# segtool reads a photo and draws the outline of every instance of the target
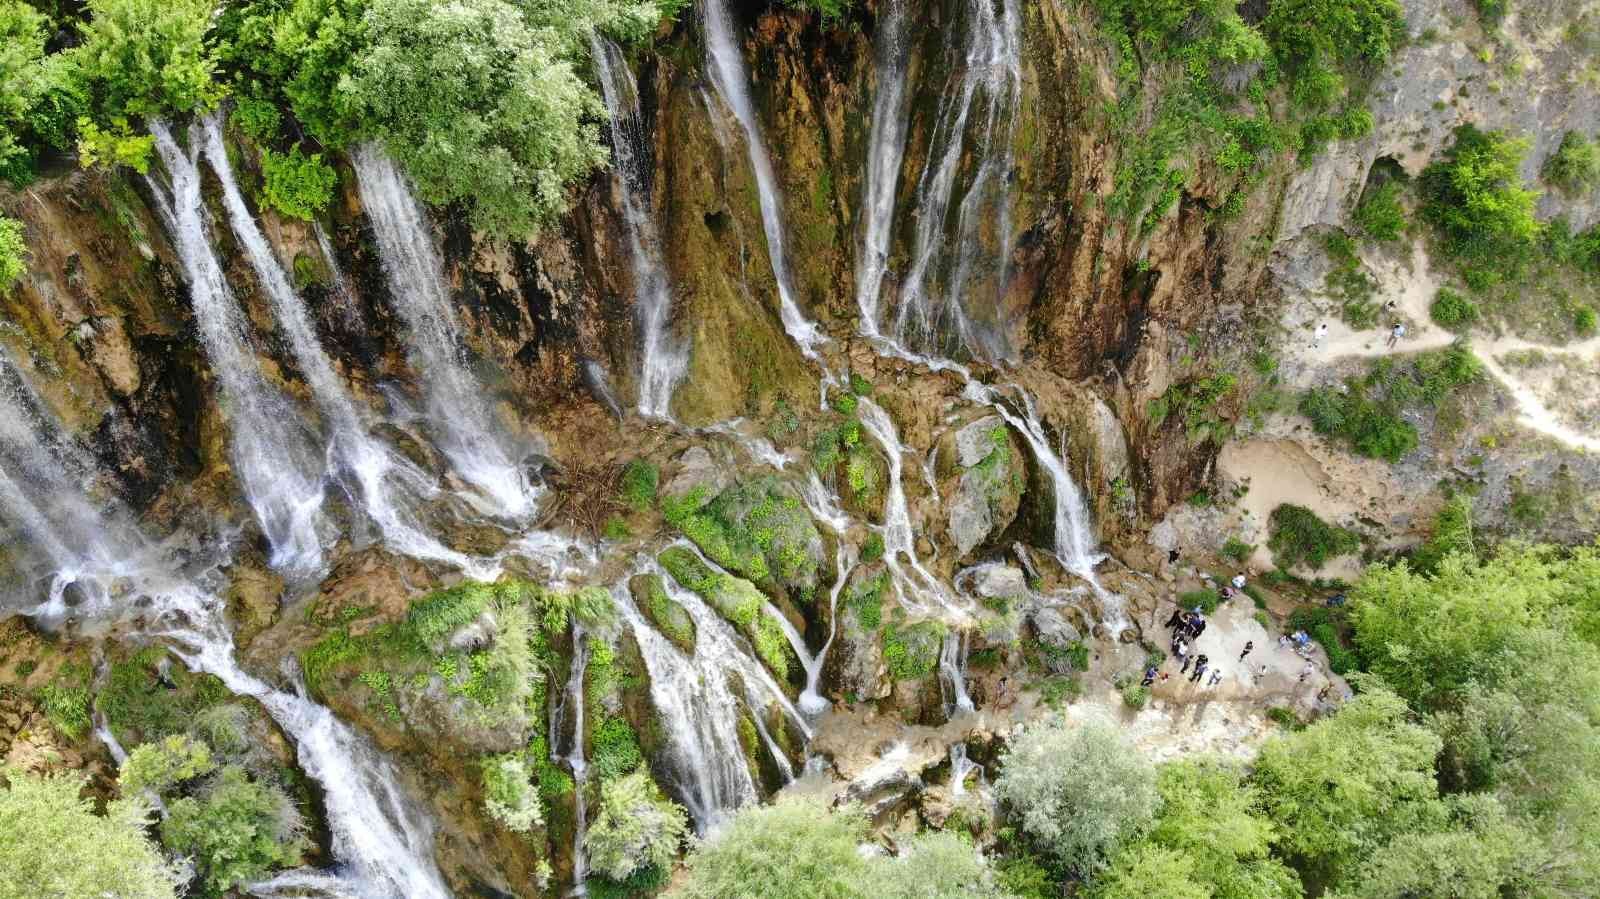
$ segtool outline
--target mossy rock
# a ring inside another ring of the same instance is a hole
[[[908,625],[888,624],[883,633],[883,657],[891,676],[897,681],[921,680],[936,672],[942,644],[948,628],[941,622],[929,620]]]
[[[802,670],[780,624],[765,612],[766,598],[749,580],[709,568],[692,550],[682,546],[675,546],[663,551],[657,560],[679,584],[696,593],[751,642],[756,654],[780,682],[788,682],[791,674]]]
[[[1027,464],[1020,445],[1003,420],[996,414],[978,419],[953,432],[942,441],[939,454],[939,473],[943,482],[944,506],[948,511],[947,534],[959,557],[968,559],[976,552],[996,544],[1015,520],[1028,484]]]
[[[636,576],[630,580],[629,587],[635,603],[647,619],[666,637],[686,653],[693,655],[697,637],[695,624],[691,615],[667,593],[660,576],[649,574]]]
[[[709,491],[701,487],[665,505],[666,519],[688,537],[713,562],[732,573],[754,583],[771,596],[802,604],[815,596],[825,556],[824,541],[802,500],[792,489],[770,476],[735,484],[706,502]]]
[[[842,507],[854,517],[878,523],[883,521],[883,509],[889,477],[888,463],[877,449],[864,443],[859,443],[842,453],[836,465],[835,475]]]

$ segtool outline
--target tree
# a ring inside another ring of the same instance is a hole
[[[501,0],[465,0],[442,5],[427,0],[374,0],[365,17],[370,46],[356,58],[353,69],[339,87],[347,91],[365,135],[377,141],[404,167],[424,201],[441,205],[460,201],[467,205],[473,226],[497,236],[527,237],[556,220],[566,209],[566,187],[604,161],[607,155],[598,137],[603,108],[569,61],[558,55],[562,43],[556,31],[532,28],[517,7]]]
[[[1240,770],[1224,761],[1202,760],[1171,762],[1161,767],[1157,782],[1163,806],[1151,830],[1141,845],[1150,844],[1180,853],[1191,861],[1191,878],[1220,899],[1297,899],[1301,894],[1299,880],[1270,851],[1278,830],[1260,810],[1261,795],[1257,787],[1244,781]]]
[[[1412,566],[1416,571],[1427,573],[1435,572],[1443,559],[1452,554],[1459,554],[1470,559],[1476,559],[1472,515],[1472,498],[1463,493],[1451,497],[1435,516],[1432,534],[1412,558]]]
[[[1211,888],[1193,878],[1194,860],[1188,854],[1148,843],[1142,843],[1120,854],[1115,864],[1096,884],[1090,894],[1095,899],[1148,899],[1159,896],[1165,899],[1211,899],[1215,895]]]
[[[959,834],[941,831],[922,833],[912,838],[897,857],[877,859],[873,865],[873,875],[862,891],[873,899],[1010,899],[1010,894],[998,885],[995,873],[969,841]]]
[[[1153,766],[1110,724],[1098,722],[1072,727],[1056,718],[1029,728],[1002,759],[1003,770],[994,787],[997,796],[1038,851],[1084,875],[1092,875],[1107,864],[1121,845],[1140,834],[1154,818],[1159,803]]]
[[[0,0],[0,179],[20,186],[32,180],[36,155],[42,146],[66,147],[68,130],[81,102],[58,57],[45,55],[49,19],[21,0]],[[8,286],[0,270],[0,291]]]
[[[1400,834],[1365,860],[1352,878],[1336,894],[1349,899],[1409,899],[1416,896],[1448,896],[1454,899],[1497,899],[1506,895],[1523,894],[1515,888],[1522,884],[1534,865],[1529,864],[1537,837],[1511,821],[1495,798],[1484,796],[1471,796],[1438,803],[1439,820],[1416,830]]]
[[[664,871],[670,868],[687,830],[687,816],[682,808],[664,797],[655,783],[644,771],[637,771],[624,777],[609,780],[602,785],[600,810],[590,826],[586,843],[593,870],[615,881],[623,881],[640,869],[653,866]]]
[[[1336,882],[1373,850],[1385,844],[1392,835],[1408,830],[1436,797],[1432,763],[1441,746],[1438,736],[1410,722],[1406,702],[1377,683],[1363,682],[1365,690],[1334,715],[1296,733],[1270,740],[1258,755],[1253,781],[1261,792],[1264,811],[1282,830],[1277,843],[1305,874],[1322,883]]]
[[[127,129],[135,121],[211,107],[221,98],[222,90],[212,78],[216,63],[205,41],[213,8],[211,0],[88,0],[89,20],[80,26],[82,43],[69,52],[79,80],[89,89],[92,118],[99,126]]]
[[[242,766],[227,765],[203,787],[198,796],[180,798],[168,805],[168,816],[161,826],[162,842],[172,851],[194,857],[206,895],[221,895],[237,884],[259,879],[272,869],[297,862],[305,845],[304,823],[289,797],[279,788],[249,778]]]
[[[143,832],[150,809],[142,800],[121,800],[108,803],[104,817],[94,814],[90,802],[80,796],[82,778],[69,774],[38,775],[0,771],[5,787],[0,794],[0,899],[37,899],[41,897],[87,897],[114,896],[118,899],[172,899],[183,877],[167,862]]]
[[[785,798],[770,806],[749,808],[736,815],[719,835],[697,846],[686,861],[687,877],[666,895],[696,899],[866,899],[861,889],[870,874],[869,863],[856,848],[866,839],[867,820],[857,812],[832,813],[819,803]]]
[[[1442,231],[1448,253],[1491,265],[1504,265],[1526,256],[1542,229],[1534,214],[1538,192],[1522,188],[1520,164],[1530,145],[1525,139],[1515,139],[1498,132],[1483,132],[1469,124],[1458,128],[1442,159],[1429,165],[1422,175],[1423,217]]]
[[[125,794],[132,795],[147,790],[158,795],[176,785],[206,775],[215,769],[209,745],[184,735],[172,735],[160,741],[136,746],[128,755],[120,767],[119,786]]]

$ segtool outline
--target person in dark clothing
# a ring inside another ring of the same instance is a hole
[[[1141,686],[1148,687],[1154,682],[1158,670],[1156,666],[1148,666],[1142,679]]]
[[[1196,660],[1194,671],[1190,678],[1190,682],[1198,682],[1206,671],[1208,666],[1208,658],[1204,655],[1200,655]]]
[[[1201,635],[1206,627],[1206,622],[1203,617],[1196,615],[1191,619],[1190,626],[1190,631],[1193,638],[1197,640]]]
[[[1184,613],[1181,608],[1177,608],[1172,614],[1166,622],[1165,627],[1170,630],[1175,628],[1183,623]]]
[[[1178,548],[1169,549],[1168,560],[1169,564],[1176,564],[1180,557],[1180,551]]]
[[[1245,658],[1253,649],[1253,641],[1247,641],[1239,658],[1242,663]]]

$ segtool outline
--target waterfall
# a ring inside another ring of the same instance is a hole
[[[726,0],[701,0],[701,16],[707,53],[706,74],[722,103],[734,116],[743,130],[749,158],[757,185],[762,222],[780,302],[780,316],[785,330],[807,358],[817,359],[819,348],[827,339],[797,307],[787,265],[780,191],[749,94],[748,79],[742,54],[734,36]]]
[[[96,579],[107,604],[95,612],[105,620],[138,617],[147,635],[171,640],[178,655],[193,669],[217,676],[232,692],[257,699],[295,744],[302,769],[322,787],[334,851],[352,895],[365,899],[446,899],[449,895],[432,861],[432,829],[399,790],[393,765],[329,711],[306,698],[301,688],[292,693],[274,690],[238,667],[220,596],[183,576],[131,524],[131,517],[113,501],[102,515],[76,479],[64,476],[49,482],[33,482],[30,477],[52,471],[66,475],[60,459],[70,441],[40,407],[14,394],[19,379],[8,358],[0,357],[1,382],[9,388],[0,392],[0,460],[4,461],[3,483],[9,483],[29,506],[61,511],[67,518],[32,517],[29,536],[71,564],[109,565],[88,570],[58,572],[55,581]],[[19,514],[12,491],[0,491],[8,521]],[[17,459],[30,464],[29,481],[15,482],[9,472],[24,467]]]
[[[862,209],[864,221],[856,287],[861,332],[868,337],[878,337],[880,297],[891,247],[897,187],[909,123],[910,107],[906,100],[906,80],[911,50],[906,38],[905,0],[886,0],[875,33],[876,49],[875,73],[877,80],[867,151],[867,167],[864,179]]]
[[[949,685],[950,691],[949,701],[945,703],[946,717],[951,718],[974,711],[975,707],[966,687],[967,647],[966,633],[952,628],[945,636],[942,642],[939,663],[941,680]]]
[[[964,742],[956,742],[949,747],[949,756],[951,765],[950,788],[950,797],[958,799],[964,796],[967,790],[966,781],[975,771],[978,775],[981,785],[983,776],[982,767],[969,759],[967,747]]]
[[[265,381],[249,338],[249,324],[226,282],[207,227],[198,158],[200,134],[191,127],[187,148],[179,147],[166,123],[156,119],[150,127],[170,184],[164,186],[156,177],[147,179],[169,229],[188,281],[199,336],[221,389],[221,406],[229,420],[231,455],[243,492],[272,548],[271,565],[302,577],[322,567],[322,549],[317,531],[324,491],[321,466],[312,436],[297,408],[279,391]]]
[[[814,468],[808,468],[807,479],[802,490],[803,499],[812,517],[821,521],[835,533],[836,539],[835,561],[836,579],[829,596],[829,636],[810,664],[806,666],[807,684],[800,697],[800,708],[808,714],[816,715],[828,708],[829,703],[820,693],[820,680],[827,656],[837,634],[837,610],[838,600],[857,562],[857,551],[854,544],[844,538],[851,519],[840,507],[837,497],[823,485]]]
[[[572,848],[573,858],[573,895],[581,896],[586,894],[587,863],[584,845],[587,827],[587,812],[584,791],[587,780],[587,763],[584,757],[585,710],[584,705],[584,684],[590,653],[584,629],[574,621],[572,632],[573,656],[567,684],[559,702],[552,707],[549,737],[551,761],[567,763],[573,777],[575,810]],[[571,744],[565,756],[558,755],[558,748],[566,717],[570,712],[573,723],[573,735]],[[612,589],[613,596],[617,597],[619,589]],[[625,581],[620,591],[627,592]]]
[[[880,529],[884,544],[884,560],[890,571],[897,598],[909,612],[925,614],[933,610],[923,599],[930,597],[940,610],[962,620],[968,615],[960,600],[952,595],[939,580],[921,564],[915,548],[915,538],[903,485],[904,455],[907,449],[900,441],[895,425],[886,412],[868,397],[859,397],[856,413],[862,427],[882,448],[888,462],[889,476],[884,507],[884,523]]]
[[[591,34],[591,50],[609,116],[615,166],[624,218],[628,227],[630,259],[637,301],[641,354],[637,409],[642,416],[669,420],[672,391],[687,369],[688,353],[671,334],[669,322],[672,305],[670,284],[661,255],[661,242],[649,203],[650,159],[634,75],[616,44],[597,34]]]
[[[436,495],[438,490],[430,475],[372,436],[319,340],[306,305],[298,295],[247,206],[236,181],[225,149],[219,115],[213,114],[204,119],[202,151],[219,179],[230,226],[270,303],[322,418],[328,440],[327,466],[380,532],[385,543],[401,555],[449,563],[479,579],[491,579],[499,573],[494,566],[474,562],[423,532],[412,510],[413,505]]]
[[[443,265],[425,216],[393,164],[376,146],[362,145],[351,154],[362,202],[373,226],[395,308],[410,331],[408,353],[412,367],[423,387],[427,413],[438,443],[454,470],[480,494],[474,498],[484,513],[519,520],[532,514],[537,494],[519,466],[519,458],[500,431],[483,388],[468,368],[463,344],[444,277]]]
[[[638,570],[659,576],[670,597],[688,612],[696,625],[696,652],[688,656],[646,622],[626,591],[615,593],[620,615],[633,632],[650,675],[652,700],[667,738],[664,765],[670,773],[668,787],[689,811],[700,835],[715,829],[732,810],[759,800],[759,792],[741,748],[737,727],[742,706],[748,708],[771,757],[790,780],[794,774],[785,755],[768,734],[762,711],[774,705],[809,739],[810,730],[777,684],[728,623],[693,593],[681,588],[651,560]],[[743,698],[734,695],[731,680],[743,684]]]
[[[995,289],[989,298],[998,306],[1011,245],[1010,206],[1011,148],[1021,96],[1021,26],[1016,0],[1001,0],[998,15],[993,0],[968,0],[967,42],[956,70],[960,82],[945,91],[929,149],[930,163],[920,178],[916,203],[917,215],[910,270],[904,278],[894,329],[898,340],[926,348],[958,349],[987,358],[1004,358],[1010,350],[1003,329],[978,329],[965,294],[978,266],[990,267]],[[964,160],[977,159],[977,168],[956,208],[954,241],[946,232],[959,174]],[[985,235],[993,235],[995,246],[985,246]]]

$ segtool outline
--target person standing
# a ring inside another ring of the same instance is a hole
[[[1321,322],[1317,326],[1314,332],[1311,348],[1314,350],[1319,349],[1328,331],[1328,324],[1325,322]]]
[[[1158,670],[1156,666],[1148,666],[1144,674],[1141,684],[1144,687],[1149,687],[1154,681]]]
[[[1406,328],[1404,323],[1396,323],[1393,327],[1390,334],[1387,345],[1390,350],[1395,348],[1399,340],[1405,336]]]
[[[1207,687],[1214,687],[1220,683],[1222,676],[1219,669],[1212,669],[1211,674],[1207,682]]]
[[[1193,660],[1189,655],[1187,647],[1181,640],[1176,647],[1176,653],[1182,661],[1180,668],[1180,674],[1185,673]]]
[[[1314,665],[1308,661],[1304,666],[1299,676],[1299,682],[1305,682],[1310,675],[1315,671]]]
[[[1190,678],[1191,683],[1198,682],[1204,674],[1207,668],[1208,659],[1203,653],[1196,658],[1194,671]]]
[[[1170,630],[1174,629],[1182,623],[1184,614],[1182,608],[1176,608],[1164,625]]]
[[[1253,641],[1247,640],[1239,657],[1239,661],[1243,662],[1246,656],[1250,654],[1253,649]]]

